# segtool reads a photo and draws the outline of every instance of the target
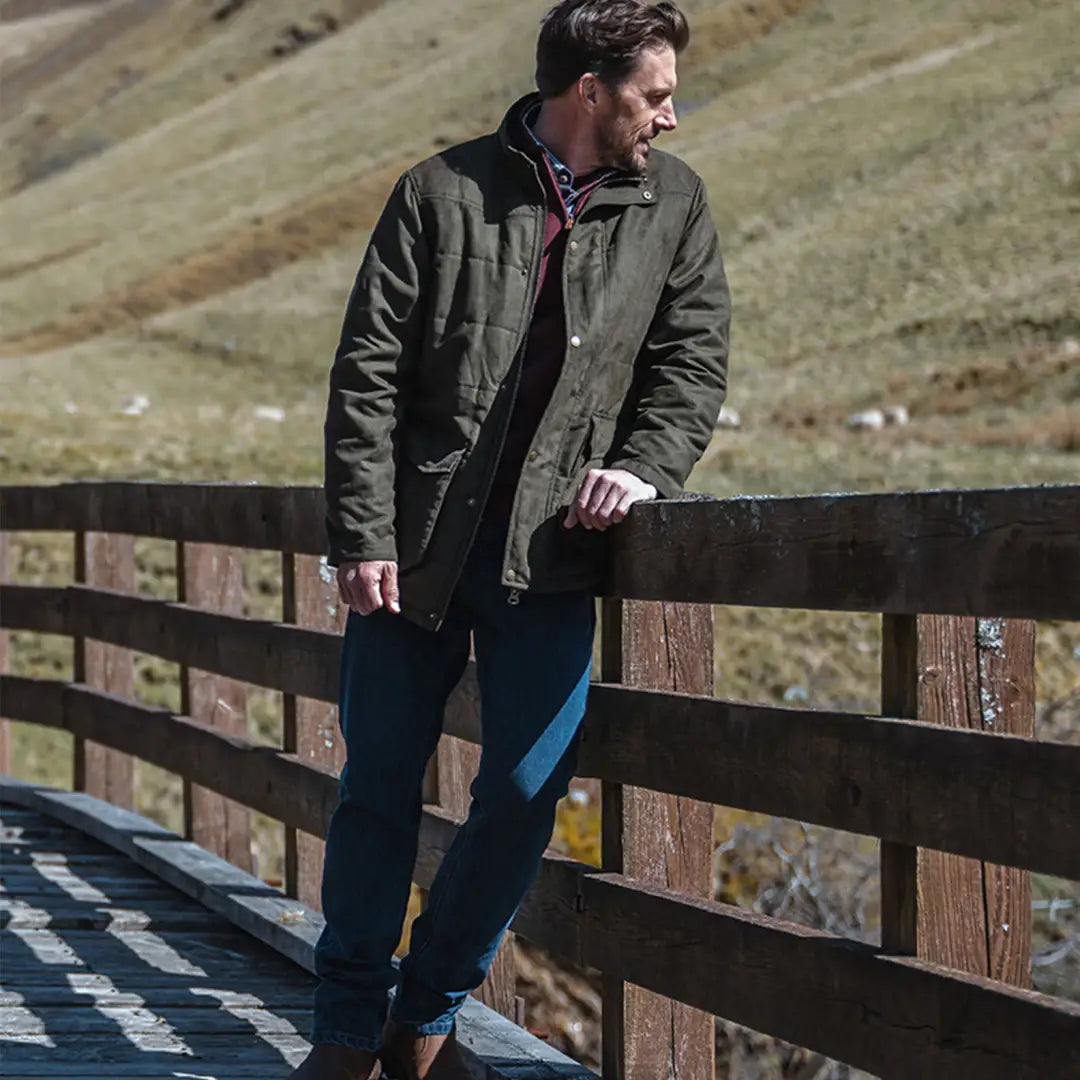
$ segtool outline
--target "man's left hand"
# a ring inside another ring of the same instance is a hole
[[[611,525],[623,521],[633,503],[657,498],[657,488],[627,471],[619,469],[593,469],[588,472],[570,508],[563,527],[572,528],[578,523],[587,529],[605,530]]]

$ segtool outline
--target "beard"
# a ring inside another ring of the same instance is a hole
[[[619,169],[637,176],[644,175],[646,171],[649,148],[648,135],[642,131],[629,129],[618,117],[610,117],[602,120],[597,127],[596,134],[597,151],[601,165]]]

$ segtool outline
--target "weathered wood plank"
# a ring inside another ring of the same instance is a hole
[[[182,980],[160,974],[156,977],[132,970],[123,972],[119,987],[109,975],[91,972],[82,977],[67,971],[61,984],[53,977],[48,981],[30,982],[24,978],[17,979],[19,990],[0,991],[0,1007],[22,1005],[30,1009],[63,1007],[71,1011],[93,1009],[99,1004],[132,1006],[148,1002],[159,1010],[207,1007],[207,995],[198,993],[205,978]],[[279,970],[274,978],[265,974],[249,978],[245,970],[234,991],[215,986],[214,1000],[233,1007],[311,1010],[311,980],[301,976],[294,985],[284,984]],[[278,968],[285,962],[278,959]]]
[[[294,827],[322,836],[337,799],[337,779],[331,772],[301,763],[296,757],[270,747],[257,746],[240,736],[229,735],[193,720],[175,716],[167,710],[141,705],[72,685],[7,677],[0,687],[17,717],[42,717],[59,727],[91,737],[104,739],[146,761],[185,777],[196,783]]]
[[[0,519],[7,530],[93,531],[130,534],[193,543],[206,543],[316,555],[325,551],[324,527],[325,503],[320,487],[276,487],[241,484],[174,484],[149,482],[81,481],[66,484],[33,486],[0,486]]]
[[[638,505],[616,536],[615,594],[629,598],[910,613],[969,614],[1031,618],[1076,618],[1080,578],[1080,486],[1066,485],[1001,490],[670,501]],[[318,488],[82,482],[48,487],[0,487],[0,516],[6,528],[115,532],[317,555],[323,552],[324,497]]]
[[[339,653],[340,637],[347,615],[347,608],[340,606],[336,582],[333,576],[324,581],[321,560],[314,556],[282,555],[283,593],[283,620],[308,629],[317,629],[334,635],[335,653]],[[283,750],[296,754],[301,761],[319,765],[339,774],[345,762],[345,744],[338,722],[336,706],[327,702],[288,694],[284,696]],[[309,834],[287,828],[285,836],[285,870],[286,892],[311,908],[321,911],[321,888],[325,845],[323,841]]]
[[[16,1067],[24,1072],[30,1063],[61,1065],[68,1063],[98,1063],[100,1080],[104,1076],[112,1080],[117,1074],[113,1068],[120,1064],[137,1065],[145,1057],[159,1054],[158,1061],[167,1054],[173,1069],[199,1077],[203,1063],[215,1069],[221,1064],[240,1063],[247,1065],[257,1063],[267,1069],[274,1069],[281,1076],[287,1076],[290,1064],[295,1067],[303,1060],[309,1049],[308,1041],[298,1034],[243,1034],[236,1032],[197,1035],[191,1039],[198,1047],[189,1047],[187,1054],[180,1049],[186,1042],[182,1034],[169,1031],[133,1031],[122,1037],[116,1028],[94,1034],[86,1033],[60,1039],[54,1047],[9,1043],[5,1047],[5,1072]]]
[[[332,702],[336,700],[340,642],[339,634],[207,611],[183,604],[78,587],[0,586],[0,622],[9,628],[77,636],[92,628],[101,640],[139,650],[195,668],[288,693]]]
[[[8,930],[107,930],[114,932],[167,929],[205,932],[223,928],[227,925],[218,917],[204,910],[185,904],[178,906],[176,897],[163,901],[127,905],[111,902],[105,904],[65,903],[52,896],[47,903],[47,908],[30,903],[30,898],[13,898],[0,895],[0,923]]]
[[[602,785],[602,857],[606,870],[697,896],[712,898],[713,810],[708,803],[606,781]],[[713,691],[713,623],[711,609],[706,606],[607,600],[602,607],[602,677],[606,682],[711,696]],[[625,982],[617,970],[608,970],[603,977],[603,1073],[629,1080],[649,1080],[661,1076],[691,1080],[708,1080],[715,1075],[715,1028],[712,1015]]]
[[[193,1036],[218,1035],[237,1035],[246,1042],[252,1035],[295,1035],[305,1032],[310,1019],[310,1005],[277,1008],[271,1012],[260,1005],[244,1004],[222,1005],[216,995],[190,996],[186,1004],[169,1008],[167,1018],[159,1014],[165,1006],[159,1001],[133,1003],[99,1002],[93,1007],[40,1006],[33,1011],[44,1022],[46,1031],[53,1037],[111,1035],[115,1038],[121,1030],[125,1037],[154,1034],[160,1031],[163,1019],[172,1027],[178,1038],[187,1041]],[[0,1007],[0,1039],[17,1033],[20,1013],[11,1007]],[[235,1016],[234,1009],[246,1009],[251,1019]]]
[[[244,609],[242,561],[238,550],[214,545],[179,543],[177,547],[177,577],[180,602],[230,614],[242,615]],[[247,871],[252,867],[250,813],[246,806],[225,798],[192,782],[188,774],[181,773],[184,785],[185,834],[197,843]],[[244,736],[247,730],[246,691],[242,683],[183,664],[180,675],[182,713],[229,734]]]
[[[1030,983],[1031,888],[1028,872],[939,851],[918,849],[914,865],[917,905],[913,954],[942,964],[1026,986]],[[1035,738],[1034,623],[1018,621],[926,616],[918,618],[918,718],[952,728],[1004,732]]]
[[[134,764],[130,757],[99,744],[76,738],[74,752],[74,788],[129,808],[134,805]],[[75,576],[78,581],[91,585],[130,591],[134,589],[134,538],[129,536],[79,532],[75,538]],[[77,682],[123,696],[133,697],[133,663],[129,651],[106,644],[87,635],[75,639],[74,669]]]
[[[1050,619],[1080,619],[1080,485],[1066,485],[995,490],[789,497],[748,497],[724,500],[673,501],[638,504],[615,535],[613,594],[627,598],[909,614],[928,613]]]
[[[583,879],[585,917],[581,962],[605,970],[621,970],[626,979],[740,1023],[865,1069],[886,1080],[1063,1080],[1080,1074],[1080,1006],[975,976],[952,972],[915,959],[886,956],[872,948],[713,902],[679,896],[640,883],[631,888],[618,875],[590,874]]]
[[[152,985],[165,978],[177,986],[206,985],[206,980],[227,984],[234,974],[238,956],[243,958],[243,986],[253,988],[270,980],[295,988],[314,985],[270,949],[252,940],[251,936],[234,927],[226,932],[164,930],[156,931],[125,931],[109,936],[97,930],[65,930],[61,936],[50,930],[0,931],[0,942],[4,949],[5,985],[18,988],[57,985],[57,972],[62,972],[62,982],[76,979],[92,993],[94,977],[107,977],[119,962],[123,986]]]
[[[690,696],[596,685],[592,688],[578,775],[609,780],[941,850],[1080,880],[1080,747],[945,728],[919,722],[744,705]],[[177,719],[165,710],[138,706],[65,684],[8,676],[0,684],[8,714],[15,718],[88,733],[173,772],[186,772],[262,812],[318,835],[336,800],[336,784],[331,774],[308,770],[292,756],[234,738],[222,739],[189,720]],[[805,784],[806,774],[821,778],[819,783]]]

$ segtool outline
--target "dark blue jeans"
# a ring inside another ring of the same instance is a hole
[[[556,804],[573,776],[589,682],[595,619],[592,593],[523,594],[515,605],[499,581],[505,531],[484,528],[475,543],[443,626],[433,633],[381,610],[365,618],[351,612],[342,647],[340,717],[348,754],[337,806],[328,831],[322,898],[326,924],[314,953],[320,982],[315,994],[312,1041],[376,1050],[394,985],[393,1018],[425,1034],[448,1033],[467,994],[481,984],[505,931],[537,871],[552,832]],[[483,748],[468,818],[442,861],[425,909],[413,925],[409,953],[396,972],[391,961],[401,933],[417,850],[423,774],[440,735],[445,702],[463,672],[472,633],[481,697]]]

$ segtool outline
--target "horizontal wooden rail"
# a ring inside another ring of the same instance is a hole
[[[1080,747],[865,715],[746,705],[708,698],[599,685],[591,689],[579,774],[924,847],[929,847],[1080,880]]]
[[[1042,619],[1080,619],[1080,484],[991,490],[718,499],[696,498],[639,505],[614,535],[612,595],[628,598],[904,614],[963,614]],[[319,488],[105,482],[0,487],[0,519],[5,530],[55,530],[112,532],[305,554],[324,553],[324,500]]]
[[[1012,489],[681,501],[641,504],[614,534],[613,595],[628,598],[738,605],[914,614],[951,614],[1046,619],[1080,619],[1080,484]]]
[[[867,1069],[888,1080],[912,1077],[993,1080],[1031,1080],[1072,1076],[1080,1066],[1080,1006],[897,956],[792,924],[646,886],[555,856],[547,856],[513,930],[580,963],[611,971],[646,988]],[[195,782],[322,836],[338,793],[333,773],[302,763],[294,756],[221,733],[208,726],[72,685],[10,677],[3,679],[5,710],[30,719],[59,713],[67,729],[188,775]],[[428,884],[458,825],[438,809],[426,808],[416,872],[420,885]]]
[[[341,636],[335,633],[214,612],[184,604],[76,585],[67,587],[0,585],[0,627],[74,636],[84,636],[252,684],[300,696],[337,702]]]
[[[1080,880],[1080,747],[867,715],[739,704],[703,697],[595,684],[591,689],[577,774],[835,828]],[[335,634],[200,611],[183,605],[79,587],[2,586],[0,595],[4,627],[89,636],[288,693],[334,701],[340,640]],[[475,670],[471,665],[448,706],[444,731],[474,744],[481,741]],[[49,724],[61,722],[57,709],[13,713],[8,691],[4,699],[5,716]]]
[[[324,516],[325,504],[321,489],[313,487],[279,487],[237,484],[178,484],[142,482],[82,481],[55,485],[0,486],[0,521],[6,531],[60,531],[120,533],[192,543],[208,543],[297,554],[325,554]]]

